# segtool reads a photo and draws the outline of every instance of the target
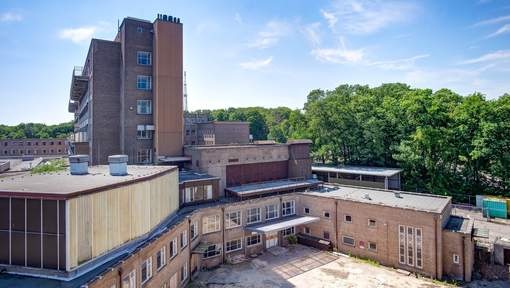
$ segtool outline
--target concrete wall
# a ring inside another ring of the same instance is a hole
[[[443,275],[449,278],[464,281],[471,281],[471,279],[474,261],[474,242],[470,234],[466,234],[447,230],[444,230],[442,234],[443,252],[442,263],[443,261]],[[454,263],[453,258],[456,254],[459,258],[459,263]]]

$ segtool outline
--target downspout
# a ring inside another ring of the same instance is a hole
[[[225,237],[224,233],[225,231],[224,227],[225,211],[224,213],[225,208],[223,206],[221,209],[222,213],[221,224],[222,244],[222,254],[223,262],[224,264],[226,259],[225,248]]]
[[[438,224],[437,220],[437,216],[435,216],[434,219],[434,233],[435,239],[434,243],[435,247],[435,262],[436,278],[439,278],[438,267],[438,247],[437,228],[437,224]]]
[[[338,200],[339,199],[335,200],[335,219],[334,223],[335,241],[335,248],[337,252],[339,251],[338,232]]]
[[[191,267],[192,257],[191,249],[192,243],[191,244],[192,239],[191,234],[191,217],[187,216],[188,222],[188,230],[187,234],[188,248],[188,273],[189,279],[188,277],[188,282],[191,281],[192,273]]]
[[[462,238],[462,271],[462,278],[465,282],[466,278],[465,276],[466,274],[466,267],[465,250],[465,235],[463,235]]]

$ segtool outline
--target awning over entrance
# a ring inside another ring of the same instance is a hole
[[[316,222],[320,220],[320,217],[302,216],[290,216],[292,217],[287,217],[279,219],[266,223],[249,226],[246,227],[247,232],[248,231],[260,233],[267,233],[279,231],[285,229],[296,226]]]
[[[298,189],[304,189],[316,186],[323,182],[316,179],[282,179],[278,180],[256,183],[246,184],[238,186],[230,187],[226,188],[225,190],[238,197],[243,197],[259,195],[269,193],[287,191]]]

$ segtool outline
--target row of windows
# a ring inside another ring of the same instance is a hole
[[[272,204],[264,207],[265,208],[258,207],[250,208],[246,210],[246,224],[252,224],[257,223],[262,221],[261,214],[264,208],[265,221],[275,219],[279,217],[279,213],[278,204]],[[238,211],[228,212],[225,213],[225,228],[228,229],[238,227],[242,225],[242,211]],[[213,215],[205,218],[203,234],[209,233],[216,232],[221,229],[219,221],[219,215]],[[291,200],[282,203],[281,211],[283,217],[293,215],[295,214],[295,201]]]
[[[399,225],[399,263],[405,265],[413,267],[421,268],[423,267],[422,252],[422,229],[403,225]]]
[[[61,154],[59,153],[67,152],[66,148],[65,150],[59,149],[48,149],[50,150],[42,149],[43,150],[37,149],[31,150],[29,149],[25,150],[21,149],[17,150],[18,149],[11,149],[10,151],[8,150],[3,150],[3,155],[42,155],[46,154],[51,155],[57,153]]]
[[[255,157],[251,158],[246,157],[244,160],[247,161],[253,160],[254,161],[262,159],[263,160],[282,159],[286,158],[282,155],[278,155],[274,157],[271,155],[268,156],[263,156],[260,158]],[[209,160],[208,162],[209,164],[216,163],[220,163],[225,162],[223,163],[228,163],[228,160],[219,159],[217,160]],[[206,145],[213,145],[214,143],[214,141],[208,142],[209,141],[204,141]],[[198,167],[200,163],[199,160],[196,160],[194,165]]]
[[[38,142],[40,141],[18,141],[12,141],[11,144],[12,146],[16,145],[21,146],[27,145],[25,146],[33,146],[40,146],[38,145],[44,146],[48,145],[50,146],[57,145],[61,145],[64,143],[61,141],[47,141],[49,142],[44,141]],[[4,143],[3,141],[3,146],[7,146],[9,145],[9,141],[5,141]]]
[[[160,271],[164,267],[166,266],[168,260],[170,260],[177,256],[179,252],[178,245],[181,251],[188,245],[187,231],[185,230],[180,233],[178,238],[175,238],[171,240],[168,246],[169,250],[168,257],[167,254],[167,247],[166,245],[160,248],[156,254],[144,260],[140,266],[140,280],[142,285],[149,281],[153,276],[153,258],[155,258],[156,266],[156,271]],[[127,275],[122,279],[122,287],[135,288],[136,286],[136,271],[134,270]],[[188,277],[188,266],[186,262],[180,269],[180,275],[181,283],[185,281]]]
[[[358,247],[361,249],[365,249],[365,248],[369,251],[373,252],[377,252],[377,244],[376,242],[368,241],[368,243],[364,243],[366,242],[360,240],[358,243]],[[342,238],[342,243],[345,245],[349,246],[356,247],[356,242],[353,236],[343,235]]]

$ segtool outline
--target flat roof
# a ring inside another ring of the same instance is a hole
[[[189,170],[180,170],[179,173],[179,181],[180,183],[184,182],[195,181],[205,180],[220,179],[219,177],[208,175],[210,174]]]
[[[402,172],[402,169],[394,168],[379,167],[361,166],[339,166],[335,167],[331,166],[324,166],[312,165],[312,172],[333,172],[338,173],[353,174],[373,176],[377,176],[390,177]]]
[[[0,196],[25,196],[64,199],[73,197],[82,194],[91,193],[124,185],[153,178],[171,171],[178,168],[175,166],[144,166],[128,165],[128,175],[124,176],[110,176],[108,165],[89,166],[89,173],[85,175],[71,175],[68,169],[64,171],[51,173],[33,174],[28,173],[17,176],[0,178]]]
[[[332,188],[324,188],[320,190],[303,192],[304,194],[337,199],[348,200],[363,203],[415,210],[436,213],[441,213],[450,203],[451,197],[430,194],[406,192],[351,186],[340,185]]]
[[[266,233],[278,231],[299,225],[301,225],[319,221],[320,219],[319,217],[303,216],[288,216],[290,217],[281,218],[277,220],[268,222],[261,224],[246,226],[246,230],[259,233]]]
[[[264,182],[253,183],[230,187],[224,188],[228,191],[235,194],[240,197],[247,196],[255,195],[273,192],[283,191],[293,189],[305,188],[317,185],[323,182],[316,179],[279,179],[281,180],[276,180]]]
[[[471,234],[473,227],[474,221],[468,218],[463,217],[461,216],[451,215],[445,227],[446,230],[449,230],[454,232],[458,232],[467,234]]]

